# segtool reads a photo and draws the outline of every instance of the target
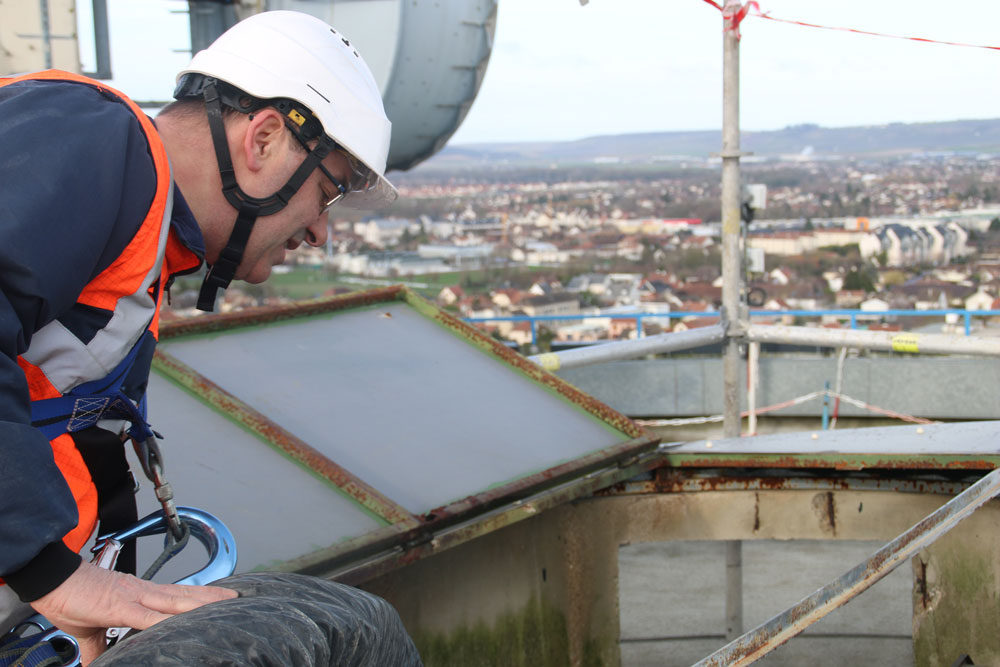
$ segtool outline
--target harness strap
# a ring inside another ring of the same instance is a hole
[[[137,406],[126,394],[124,384],[140,354],[147,354],[155,342],[152,332],[147,330],[122,361],[104,378],[80,384],[62,396],[31,402],[32,425],[51,440],[66,432],[72,433],[95,425],[103,419],[120,419],[131,423],[128,433],[134,439],[146,440],[155,435],[146,420],[146,405],[144,393]]]
[[[23,637],[11,631],[8,635],[0,640],[0,667],[49,667],[62,665],[63,661],[51,642],[42,638],[40,634]]]
[[[70,434],[91,475],[92,481],[97,491],[97,517],[99,521],[98,535],[112,534],[135,524],[138,519],[136,503],[136,481],[129,469],[124,447],[116,435],[97,427]],[[136,551],[134,541],[124,544],[114,569],[131,574],[136,574]]]
[[[238,216],[226,245],[207,273],[199,292],[197,309],[208,312],[213,311],[219,290],[229,286],[242,259],[249,238],[258,217],[272,215],[283,209],[314,170],[326,157],[336,144],[324,136],[307,155],[290,178],[277,192],[262,198],[251,196],[244,192],[237,182],[223,122],[221,97],[215,79],[207,78],[202,91],[212,140],[222,183],[222,192],[226,199],[238,212]],[[286,124],[293,133],[298,132],[287,120]]]

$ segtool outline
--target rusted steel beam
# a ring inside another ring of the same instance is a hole
[[[602,496],[708,492],[713,491],[819,490],[840,490],[892,492],[947,495],[954,496],[968,488],[973,481],[908,478],[860,477],[850,474],[800,477],[793,473],[777,475],[733,475],[725,469],[706,470],[694,469],[660,468],[654,471],[651,479],[630,479],[607,488],[597,494]]]
[[[420,525],[402,529],[397,526],[387,527],[286,562],[275,567],[281,571],[296,571],[356,583],[401,566],[531,516],[539,511],[592,494],[596,491],[646,472],[662,464],[662,453],[654,449],[655,441],[647,451],[640,453],[625,451],[625,458],[603,459],[603,467],[576,470],[573,478],[563,481],[540,472],[535,486],[517,483],[437,509],[422,515]],[[339,572],[349,570],[353,573],[350,580],[341,579]],[[538,485],[544,482],[549,487],[544,490]]]
[[[993,471],[878,551],[833,582],[697,663],[694,667],[740,666],[750,664],[797,635],[832,611],[842,606],[878,581],[919,551],[929,545],[1000,493],[1000,469]]]
[[[742,454],[701,454],[668,452],[664,457],[668,465],[676,467],[711,468],[785,468],[789,469],[804,468],[846,470],[881,469],[974,470],[991,470],[1000,466],[1000,456],[927,454],[848,454],[833,452],[829,453],[775,454],[754,453]]]
[[[639,454],[655,449],[658,441],[654,436],[618,444],[534,474],[520,478],[515,481],[434,509],[422,515],[423,520],[429,525],[454,523],[473,511],[493,508],[507,502],[528,496],[542,488],[563,482],[575,477],[583,475],[611,464],[626,466]]]
[[[400,523],[410,527],[420,522],[415,516],[371,486],[262,414],[161,349],[155,352],[153,365],[156,370],[187,389],[231,419],[239,423],[311,471],[330,482],[369,511],[390,524]]]
[[[311,300],[299,301],[288,305],[258,307],[231,313],[207,315],[162,323],[160,330],[160,340],[186,335],[203,334],[278,322],[285,320],[298,318],[367,306],[403,298],[402,294],[406,289],[402,284],[384,288]]]
[[[503,506],[483,515],[479,515],[464,522],[427,534],[424,527],[393,536],[394,543],[380,553],[371,552],[372,542],[343,543],[322,551],[278,565],[278,570],[302,572],[356,585],[375,577],[536,515],[542,512],[572,501],[591,496],[598,490],[644,473],[661,463],[659,454],[655,451],[640,455],[623,467],[611,466]]]

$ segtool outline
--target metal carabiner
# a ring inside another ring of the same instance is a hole
[[[204,585],[231,575],[235,570],[237,559],[237,548],[232,534],[222,521],[213,515],[197,508],[177,507],[177,515],[206,550],[209,561],[202,569],[174,583],[185,585]],[[91,563],[106,569],[112,569],[125,542],[147,536],[167,533],[170,529],[170,521],[162,511],[156,511],[130,527],[112,534],[98,537],[95,545],[91,551],[95,554]],[[75,638],[55,627],[41,615],[35,614],[19,624],[35,626],[40,632],[37,641],[66,641],[73,646],[75,654],[69,662],[65,662],[62,667],[79,667],[81,663],[79,644]],[[113,641],[122,637],[130,628],[108,628],[108,638]]]
[[[163,458],[154,434],[143,440],[133,437],[132,439],[133,447],[143,470],[148,479],[153,482],[155,494],[162,507],[167,519],[169,529],[176,539],[181,539],[182,535],[181,524],[174,501],[172,488],[163,475]]]
[[[200,509],[180,506],[176,508],[178,517],[190,529],[190,534],[198,540],[207,551],[209,562],[200,570],[174,583],[187,585],[204,585],[232,574],[235,570],[237,559],[237,552],[235,540],[223,522],[213,515]],[[124,543],[142,537],[166,533],[170,528],[170,522],[162,511],[156,511],[124,530],[108,535],[99,537],[92,551],[95,555],[95,563],[105,567],[113,567],[118,552]],[[103,557],[103,561],[110,561],[110,565],[96,562]],[[113,552],[113,557],[105,552]]]

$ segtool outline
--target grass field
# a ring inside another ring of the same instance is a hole
[[[419,294],[432,300],[436,298],[442,288],[452,285],[460,285],[468,293],[488,292],[507,281],[545,271],[544,267],[531,266],[505,270],[495,269],[484,269],[391,278],[366,278],[361,276],[332,273],[322,267],[291,267],[289,272],[273,273],[265,283],[258,285],[234,282],[233,287],[258,297],[282,297],[294,300],[303,300],[321,297],[332,289],[363,291],[389,285],[406,284]],[[178,278],[172,290],[176,295],[186,291],[196,293],[200,287],[202,275],[195,274]]]
[[[330,273],[323,268],[295,267],[287,273],[274,273],[265,284],[258,287],[270,296],[281,296],[298,300],[318,297],[328,290],[334,288],[345,288],[356,291],[374,288],[383,285],[405,283],[422,295],[434,298],[442,288],[451,285],[460,285],[473,291],[486,290],[496,287],[501,274],[498,269],[483,269],[377,279],[366,279],[362,277]],[[508,271],[510,277],[543,271],[543,267],[519,267]]]

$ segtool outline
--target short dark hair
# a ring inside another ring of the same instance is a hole
[[[204,100],[188,98],[174,101],[161,109],[157,116],[188,117],[204,118],[206,114]],[[223,118],[236,114],[245,115],[227,106],[222,105],[222,114]]]

